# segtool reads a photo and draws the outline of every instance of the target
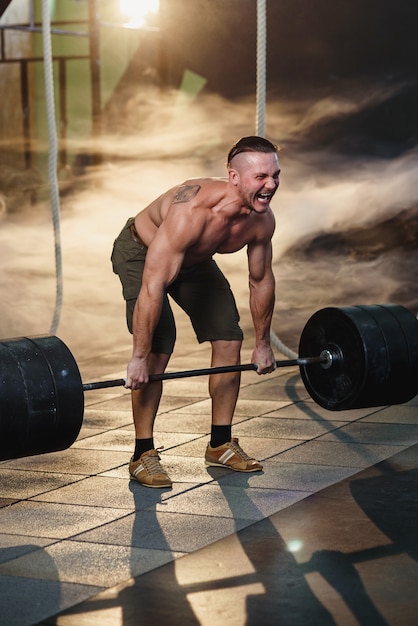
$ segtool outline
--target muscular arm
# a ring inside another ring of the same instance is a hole
[[[202,220],[195,216],[192,220],[190,213],[184,206],[180,209],[173,208],[159,228],[148,249],[145,265],[141,290],[135,307],[133,319],[133,348],[132,357],[128,367],[126,387],[138,388],[144,383],[148,381],[148,359],[151,349],[153,333],[160,317],[164,293],[165,289],[176,277],[181,268],[186,250],[197,240],[203,227]]]
[[[249,244],[247,248],[249,272],[250,302],[250,307],[255,333],[255,347],[252,358],[253,362],[259,364],[258,373],[266,373],[274,370],[274,357],[270,342],[270,332],[271,322],[274,310],[275,296],[275,280],[272,268],[272,248],[271,239]]]
[[[181,267],[184,256],[184,251],[181,246],[174,246],[170,235],[167,231],[166,224],[162,224],[148,250],[144,270],[141,290],[135,307],[133,319],[133,357],[141,359],[147,359],[150,352],[153,333],[160,317],[164,293],[165,289],[176,277]]]

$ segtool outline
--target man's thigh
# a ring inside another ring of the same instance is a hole
[[[230,287],[229,283],[213,259],[182,271],[168,290],[170,295],[189,316],[199,342],[223,340],[227,341],[236,340],[242,341],[243,334],[239,324],[239,315],[234,297]]]

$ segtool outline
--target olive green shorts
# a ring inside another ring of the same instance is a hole
[[[189,317],[199,342],[222,340],[242,340],[243,334],[239,324],[239,314],[229,283],[213,259],[192,266],[181,271],[174,282],[170,284],[164,296],[162,312],[153,336],[152,349],[154,353],[172,354],[176,338],[176,329],[174,317],[167,294],[184,310]],[[134,240],[130,228],[134,218],[130,218],[114,243],[111,259],[114,273],[118,275],[122,285],[122,291],[126,304],[126,318],[129,331],[133,332],[132,323],[134,307],[141,287],[143,271],[148,247],[140,242]]]

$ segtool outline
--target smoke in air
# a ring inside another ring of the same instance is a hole
[[[293,101],[269,100],[266,113],[266,136],[281,146],[281,186],[272,203],[277,222],[274,244],[274,268],[277,284],[274,330],[289,347],[296,350],[298,337],[308,317],[323,306],[396,302],[418,312],[417,264],[418,214],[416,191],[418,153],[414,147],[389,158],[336,148],[335,141],[327,140],[328,120],[339,121],[380,99],[375,89],[367,99],[363,91],[363,102],[353,97],[323,100],[300,98]],[[64,301],[57,335],[65,341],[77,359],[91,359],[96,355],[119,351],[128,358],[131,340],[125,326],[124,309],[118,278],[111,272],[110,255],[113,241],[125,222],[170,186],[194,176],[224,176],[227,150],[240,136],[254,134],[255,115],[253,99],[232,103],[215,96],[200,97],[193,103],[144,92],[127,103],[123,118],[127,128],[115,133],[105,132],[99,147],[104,159],[100,166],[79,169],[90,149],[70,143],[69,149],[78,164],[73,175],[62,177],[61,240],[63,267]],[[56,284],[52,219],[48,199],[31,203],[22,192],[22,180],[14,186],[3,170],[0,179],[4,193],[0,197],[0,246],[3,270],[0,276],[1,302],[0,332],[3,337],[48,333],[54,312]],[[237,296],[244,330],[251,342],[251,320],[249,312],[244,250],[236,254],[217,257]],[[179,350],[183,332],[193,332],[179,312]]]

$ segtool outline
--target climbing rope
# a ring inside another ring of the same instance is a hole
[[[266,88],[266,63],[267,41],[267,0],[257,0],[257,31],[256,76],[256,135],[260,136],[264,136],[265,132]],[[293,351],[282,342],[272,329],[270,331],[270,339],[273,346],[288,358],[293,359],[298,357],[297,353]]]
[[[55,113],[53,70],[51,35],[51,28],[49,8],[49,0],[42,0],[42,24],[43,46],[45,90],[46,99],[47,121],[49,143],[48,166],[48,174],[54,235],[55,261],[56,283],[56,298],[53,318],[50,329],[50,334],[54,335],[58,327],[62,308],[63,292],[62,261],[60,231],[60,208],[59,189],[57,173],[58,152]]]
[[[264,137],[265,129],[266,90],[266,63],[267,41],[267,22],[266,18],[267,8],[266,4],[267,0],[257,0],[257,33],[256,56],[256,135]]]

